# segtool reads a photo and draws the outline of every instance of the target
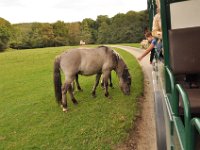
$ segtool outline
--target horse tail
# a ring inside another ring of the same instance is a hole
[[[54,86],[56,101],[59,103],[61,103],[62,97],[62,93],[61,88],[62,84],[61,80],[60,65],[60,57],[56,57],[55,61],[54,62]]]

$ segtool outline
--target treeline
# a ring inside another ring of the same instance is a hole
[[[10,47],[16,49],[40,48],[43,47],[64,46],[67,45],[78,45],[81,39],[87,44],[104,44],[123,43],[140,42],[144,36],[143,33],[147,26],[148,20],[148,16],[147,11],[142,11],[138,12],[130,11],[125,14],[120,13],[111,18],[105,15],[99,15],[95,21],[89,18],[84,19],[82,22],[66,23],[62,21],[58,21],[55,23],[49,24],[51,23],[29,23],[15,24],[11,25],[9,22],[2,18],[0,18],[0,50]]]

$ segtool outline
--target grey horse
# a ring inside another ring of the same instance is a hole
[[[111,72],[113,69],[116,73],[119,79],[119,85],[122,91],[125,95],[130,95],[131,78],[130,74],[128,70],[127,66],[123,60],[120,56],[118,56],[120,55],[110,48],[105,46],[101,46],[97,48],[85,49],[73,49],[63,53],[55,58],[54,65],[54,80],[55,96],[58,103],[62,105],[63,111],[67,111],[67,99],[66,95],[67,91],[69,92],[71,99],[74,104],[78,103],[74,96],[72,86],[73,81],[75,80],[77,75],[83,75],[88,76],[96,74],[96,82],[93,88],[92,93],[94,96],[95,94],[96,88],[98,85],[101,75],[103,76],[103,80],[105,88],[105,96],[107,97],[109,96],[108,87],[108,80],[111,74]],[[63,85],[62,86],[61,79],[60,69],[62,70],[65,76],[65,81]]]
[[[75,87],[78,91],[83,91],[80,85],[78,78],[79,78],[78,74],[77,74],[75,79],[75,83],[74,81],[72,85],[73,87],[73,91],[75,91]],[[109,85],[112,89],[113,88],[112,77],[110,73],[109,80]],[[102,78],[101,83],[101,87],[104,88],[104,81]],[[93,98],[94,97],[96,97],[96,94],[94,90],[92,93]],[[95,81],[99,83],[99,79],[98,81]],[[100,73],[96,74],[99,75],[99,74]]]

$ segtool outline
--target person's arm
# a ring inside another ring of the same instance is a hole
[[[152,42],[150,45],[140,57],[138,57],[138,59],[139,61],[143,59],[154,47],[154,44]]]

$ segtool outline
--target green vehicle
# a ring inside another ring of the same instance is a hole
[[[162,29],[162,41],[164,56],[164,61],[160,60],[158,56],[156,58],[153,67],[153,73],[152,71],[154,92],[156,122],[157,146],[158,150],[200,150],[200,16],[200,0],[160,0],[160,10]],[[152,28],[152,21],[156,11],[156,4],[155,0],[148,0],[148,5],[150,28]]]

